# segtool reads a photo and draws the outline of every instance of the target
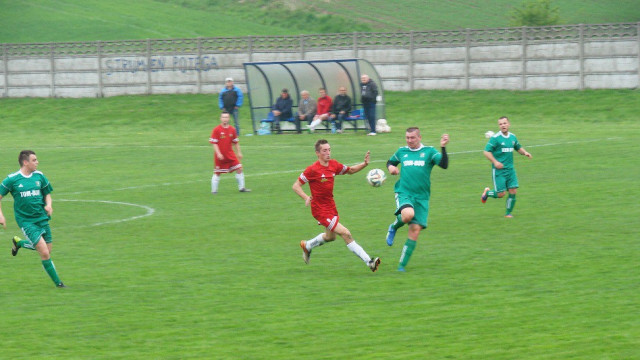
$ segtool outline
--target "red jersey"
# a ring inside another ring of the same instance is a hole
[[[328,96],[324,96],[317,99],[317,114],[320,115],[326,114],[330,112],[332,107],[332,98]]]
[[[238,143],[239,139],[238,139],[236,130],[233,126],[223,127],[221,124],[213,129],[209,142],[213,144],[217,144],[221,153],[224,157],[226,161],[232,160],[237,161],[235,154],[233,151],[232,146],[234,143]]]
[[[319,212],[334,211],[337,215],[333,194],[334,180],[336,175],[342,175],[348,172],[349,167],[338,162],[338,161],[331,159],[327,166],[322,166],[318,160],[313,164],[305,169],[298,179],[301,184],[309,183],[312,198],[311,201],[311,210],[314,215]]]

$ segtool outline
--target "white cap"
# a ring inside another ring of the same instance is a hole
[[[233,81],[233,78],[229,77],[228,76],[225,80],[225,82],[232,81]]]

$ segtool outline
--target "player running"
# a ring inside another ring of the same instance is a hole
[[[43,173],[36,170],[39,163],[35,153],[30,150],[22,150],[19,155],[20,169],[16,172],[8,175],[0,185],[0,200],[10,192],[14,200],[14,210],[15,220],[25,236],[24,241],[17,237],[13,237],[11,255],[16,256],[20,248],[35,250],[39,253],[44,269],[57,287],[62,288],[66,287],[60,279],[51,258],[52,244],[52,235],[49,223],[53,210],[51,193],[54,189]],[[0,206],[0,224],[6,229],[6,221]]]
[[[335,240],[337,234],[343,238],[348,248],[365,262],[374,273],[380,264],[380,257],[371,258],[360,245],[356,243],[348,229],[339,222],[339,215],[334,201],[333,192],[335,176],[340,175],[357,173],[368,165],[370,154],[369,150],[365,155],[364,162],[350,167],[342,164],[335,160],[331,159],[331,148],[327,140],[321,139],[316,142],[315,149],[318,161],[306,168],[292,186],[294,192],[304,200],[306,206],[311,206],[312,215],[326,230],[308,241],[301,241],[300,245],[303,251],[303,259],[308,265],[312,249]],[[309,183],[311,196],[307,195],[302,188],[305,183]]]
[[[515,135],[509,132],[510,123],[508,117],[501,117],[498,121],[500,131],[492,136],[489,140],[484,150],[484,155],[492,164],[492,175],[494,186],[494,191],[487,187],[483,191],[481,198],[482,203],[486,203],[488,197],[497,198],[503,198],[508,189],[509,195],[506,204],[506,210],[505,217],[509,218],[513,217],[512,212],[515,206],[517,188],[519,187],[513,160],[513,150],[531,159],[532,155],[525,150],[518,141]]]
[[[400,147],[391,157],[386,164],[390,175],[400,175],[400,179],[396,183],[394,188],[396,203],[396,220],[389,226],[386,241],[388,246],[392,246],[397,229],[409,223],[408,237],[402,250],[398,270],[404,272],[411,256],[416,246],[417,240],[421,230],[427,227],[430,193],[430,175],[433,167],[437,165],[444,169],[448,169],[448,158],[445,147],[449,141],[449,134],[443,134],[440,141],[441,153],[431,146],[423,146],[419,127],[411,127],[406,130],[405,135],[407,146]],[[402,164],[402,171],[397,167]]]

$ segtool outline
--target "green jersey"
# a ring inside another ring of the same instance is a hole
[[[53,191],[52,186],[42,172],[38,171],[34,171],[30,176],[24,176],[19,170],[17,172],[10,174],[4,179],[0,185],[0,194],[4,197],[7,193],[11,193],[14,199],[14,212],[16,221],[19,226],[23,228],[23,223],[34,223],[43,220],[51,219],[44,209],[45,204],[44,197]]]
[[[409,194],[416,198],[429,200],[430,196],[430,176],[432,169],[435,165],[439,165],[443,155],[433,147],[421,144],[418,149],[412,149],[407,146],[401,147],[390,157],[389,162],[395,166],[402,163],[400,177],[396,183],[394,189],[395,193],[404,193]]]
[[[488,152],[491,152],[496,160],[504,165],[503,169],[514,169],[513,160],[513,151],[518,151],[522,147],[519,143],[515,135],[509,132],[506,136],[499,131],[490,138],[484,150]],[[495,167],[492,163],[492,168],[496,168]]]

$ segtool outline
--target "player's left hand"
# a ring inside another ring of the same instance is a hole
[[[368,165],[370,160],[370,151],[367,151],[366,155],[365,153],[364,161],[365,165]]]
[[[532,155],[529,153],[525,151],[525,153],[523,155],[529,158],[532,158]]]
[[[46,205],[45,204],[44,209],[48,216],[52,216],[52,212],[53,212],[52,206],[48,205]]]
[[[449,135],[447,134],[443,134],[440,141],[441,147],[445,147],[448,144],[449,140]]]

